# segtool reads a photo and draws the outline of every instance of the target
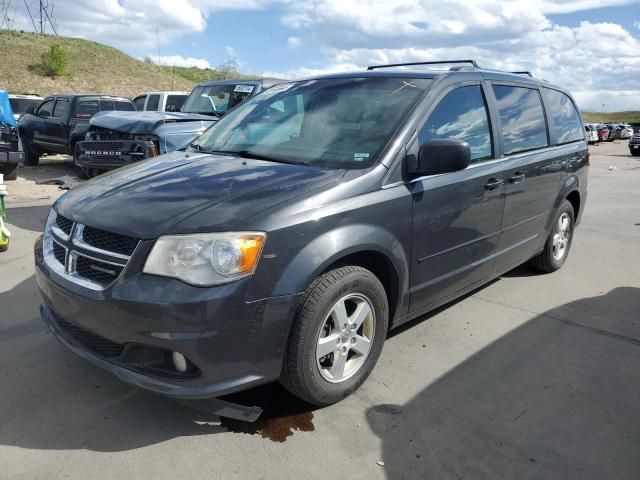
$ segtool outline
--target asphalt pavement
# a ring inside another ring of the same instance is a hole
[[[373,375],[357,393],[337,405],[315,410],[293,398],[275,384],[237,395],[234,400],[265,407],[265,416],[255,425],[227,421],[126,385],[69,352],[55,340],[38,317],[39,296],[35,285],[32,246],[39,235],[56,192],[37,198],[19,196],[9,204],[9,225],[13,235],[10,250],[0,254],[0,478],[5,479],[177,479],[325,479],[329,478],[380,479],[593,479],[638,480],[640,476],[640,157],[629,156],[625,141],[591,147],[589,198],[568,259],[562,271],[542,276],[524,265],[475,292],[391,334]],[[57,172],[72,171],[69,161],[52,159]]]

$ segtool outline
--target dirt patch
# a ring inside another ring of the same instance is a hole
[[[51,201],[52,202],[65,192],[56,185],[38,185],[36,182],[51,178],[62,177],[67,175],[80,180],[75,173],[73,167],[70,157],[61,155],[55,156],[45,156],[41,157],[40,163],[37,167],[20,165],[18,171],[18,178],[14,181],[5,181],[8,194],[6,200],[9,205],[18,203]]]

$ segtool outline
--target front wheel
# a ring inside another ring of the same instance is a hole
[[[572,205],[566,198],[561,204],[557,212],[552,229],[546,242],[543,251],[531,260],[534,267],[543,272],[550,273],[560,269],[563,265],[569,253],[573,237],[575,213]]]
[[[287,350],[281,382],[290,392],[308,402],[320,406],[336,403],[354,392],[366,379],[374,368],[382,350],[388,326],[388,305],[385,289],[377,277],[370,271],[356,266],[344,266],[330,271],[317,278],[309,287],[297,312]]]

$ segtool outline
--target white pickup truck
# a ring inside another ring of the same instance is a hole
[[[133,99],[137,111],[179,112],[183,104],[190,92],[174,91],[162,91],[160,92],[149,92],[141,94]]]

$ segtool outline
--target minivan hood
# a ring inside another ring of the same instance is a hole
[[[271,207],[306,192],[333,184],[343,176],[346,171],[249,159],[230,156],[174,152],[107,173],[69,191],[56,202],[55,209],[62,215],[74,221],[101,229],[142,239],[151,239],[166,234],[224,231],[239,222]]]
[[[198,114],[177,112],[141,112],[119,111],[98,112],[91,118],[90,123],[93,126],[133,134],[152,134],[157,128],[169,123],[184,122],[202,121],[214,123],[218,117]]]

